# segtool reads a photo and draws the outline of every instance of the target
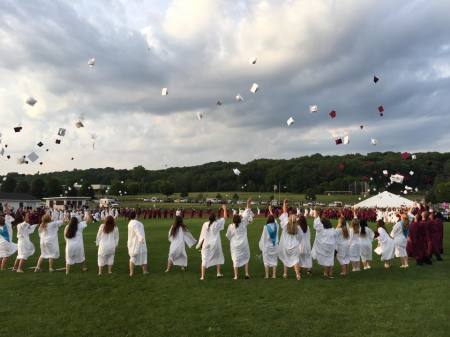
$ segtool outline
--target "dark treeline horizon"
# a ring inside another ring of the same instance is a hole
[[[328,191],[350,191],[359,193],[366,182],[373,192],[387,190],[398,193],[407,185],[413,188],[418,188],[421,193],[432,191],[445,194],[438,199],[442,199],[450,189],[450,153],[428,152],[416,154],[417,159],[404,159],[399,152],[374,152],[369,154],[327,155],[316,154],[289,159],[259,159],[243,164],[236,162],[213,162],[187,167],[176,167],[158,170],[148,170],[141,166],[130,169],[99,168],[31,174],[8,173],[6,180],[2,182],[1,191],[6,192],[28,192],[37,197],[59,195],[67,191],[67,195],[94,195],[89,188],[90,184],[110,185],[109,194],[116,195],[126,191],[128,195],[148,193],[161,193],[167,195],[177,192],[186,195],[190,192],[236,191],[273,192],[276,184],[283,192],[302,193],[312,192],[319,194]],[[390,175],[397,173],[405,176],[404,184],[393,184],[386,188]],[[73,186],[74,182],[83,185],[78,192],[73,187],[69,191],[67,186]],[[233,173],[235,167],[242,173],[238,176]],[[387,176],[383,174],[383,170],[390,172]]]

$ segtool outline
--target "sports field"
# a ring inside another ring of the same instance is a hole
[[[322,279],[320,268],[315,265],[312,276],[296,281],[292,271],[288,280],[281,279],[281,265],[278,279],[263,280],[263,266],[259,256],[258,243],[264,219],[259,218],[249,226],[249,241],[252,254],[250,271],[253,279],[233,281],[228,241],[222,232],[222,242],[226,261],[223,270],[225,275],[224,279],[216,279],[214,269],[209,270],[206,281],[199,281],[200,253],[194,249],[189,250],[189,268],[185,273],[176,268],[169,274],[164,273],[169,245],[167,238],[170,220],[145,220],[148,245],[150,274],[146,276],[139,273],[130,279],[127,273],[126,220],[119,220],[120,238],[113,275],[97,276],[95,237],[98,226],[93,224],[85,230],[84,239],[89,271],[83,274],[77,266],[68,277],[62,272],[35,274],[28,270],[25,274],[17,274],[7,271],[0,273],[1,298],[0,303],[0,336],[242,336],[450,336],[450,258],[444,254],[444,262],[435,263],[431,266],[416,267],[411,260],[409,270],[400,270],[398,260],[390,270],[385,270],[375,254],[373,269],[352,274],[345,278],[337,276],[334,280]],[[202,221],[187,219],[188,224],[195,237],[198,237]],[[446,222],[444,252],[450,251],[449,224]],[[63,256],[56,262],[56,268],[64,266]],[[62,256],[65,248],[60,230],[60,244]],[[27,261],[27,267],[34,265],[36,258]],[[32,237],[36,243],[36,232]],[[336,265],[335,274],[339,273]]]

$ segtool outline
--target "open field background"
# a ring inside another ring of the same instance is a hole
[[[321,278],[321,269],[315,264],[312,277],[297,282],[292,271],[288,280],[281,279],[281,265],[278,280],[263,280],[263,265],[259,257],[258,243],[264,220],[260,218],[249,226],[249,239],[252,256],[250,270],[253,279],[233,281],[228,241],[222,232],[222,242],[225,256],[224,279],[216,280],[214,269],[209,270],[206,282],[199,281],[200,253],[193,249],[188,251],[189,267],[185,273],[176,268],[169,274],[164,273],[169,245],[167,238],[170,220],[145,220],[145,224],[148,244],[150,275],[144,276],[139,273],[131,280],[127,275],[126,220],[119,220],[120,238],[113,275],[97,276],[95,237],[98,225],[93,224],[85,230],[84,238],[89,271],[83,274],[76,266],[68,277],[63,272],[15,274],[9,271],[0,273],[1,298],[0,305],[0,336],[252,336],[421,336],[447,336],[450,328],[450,259],[444,254],[444,262],[417,268],[411,260],[409,270],[400,270],[398,260],[390,270],[385,270],[375,253],[373,269],[352,274],[345,278],[337,277],[333,281]],[[195,237],[199,235],[202,219],[186,219]],[[57,269],[64,266],[64,242],[60,230],[61,257],[56,264]],[[446,223],[444,250],[450,251],[449,223]],[[27,266],[34,266],[37,256],[27,262]],[[32,238],[37,244],[36,232]],[[335,274],[340,269],[335,265]]]

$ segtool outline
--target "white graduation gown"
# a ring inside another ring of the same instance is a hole
[[[107,265],[112,266],[114,262],[115,252],[119,242],[119,231],[116,225],[113,231],[108,233],[104,233],[104,224],[101,224],[98,231],[96,238],[96,244],[98,247],[98,265],[103,266]]]
[[[243,266],[249,262],[250,256],[250,252],[248,240],[247,235],[247,227],[249,223],[253,220],[253,214],[251,209],[246,209],[243,213],[241,217],[241,222],[237,228],[234,223],[229,225],[227,231],[226,236],[230,242],[230,248],[231,256],[233,263],[233,267],[239,267]]]
[[[209,221],[204,223],[202,227],[201,233],[196,247],[199,249],[201,248],[202,266],[208,268],[212,266],[224,264],[224,257],[222,249],[220,233],[224,228],[225,219],[223,218],[215,221],[209,226]]]
[[[334,266],[334,254],[336,246],[335,230],[332,228],[325,229],[319,217],[314,219],[314,228],[316,231],[316,235],[312,251],[312,258],[316,260],[321,266],[328,267]]]
[[[300,243],[299,247],[300,251],[299,260],[300,267],[309,269],[312,268],[311,244],[310,234],[310,230],[309,227],[307,227],[307,231],[305,232],[300,228],[299,234],[300,238]]]
[[[266,225],[263,227],[263,231],[259,243],[259,247],[262,253],[263,261],[264,265],[270,267],[276,267],[278,260],[278,251],[279,241],[278,236],[279,230],[279,226],[277,222],[275,222],[277,233],[275,240],[275,244],[273,243],[267,230]]]
[[[168,238],[170,245],[169,251],[168,260],[172,262],[173,265],[178,266],[187,267],[188,259],[185,247],[186,244],[190,248],[197,242],[189,231],[186,231],[181,228],[179,228],[173,237],[171,235],[169,230]]]
[[[40,239],[40,247],[41,253],[40,257],[46,259],[55,259],[59,258],[60,254],[59,248],[58,231],[59,227],[63,225],[63,221],[57,220],[58,221],[53,221],[47,224],[47,227],[44,229],[40,227],[38,231]]]
[[[346,265],[350,263],[350,244],[349,246],[350,238],[350,234],[348,238],[344,238],[343,232],[341,228],[337,228],[335,231],[336,239],[336,250],[337,252],[336,257],[340,265]],[[357,257],[359,261],[359,253]]]
[[[78,227],[76,233],[74,237],[69,239],[64,235],[66,243],[65,254],[66,264],[71,265],[84,262],[85,260],[84,244],[83,237],[83,231],[87,226],[86,222],[83,221],[78,223]],[[65,235],[69,226],[66,226],[64,233]]]
[[[286,267],[292,267],[299,262],[300,254],[300,242],[301,238],[299,233],[300,229],[299,225],[297,234],[293,235],[287,232],[287,227],[289,218],[287,213],[283,213],[279,218],[282,231],[279,243],[278,252],[279,259],[281,260]]]
[[[379,236],[377,238],[379,245],[375,250],[376,253],[381,256],[381,261],[387,261],[393,259],[394,255],[394,241],[389,235],[386,231],[385,229],[380,227],[379,229],[378,227],[378,232]]]
[[[128,253],[130,257],[130,260],[133,264],[138,266],[147,264],[147,248],[144,228],[143,224],[139,221],[135,220],[130,220],[128,227],[128,242],[127,240]]]
[[[406,249],[407,243],[407,239],[403,231],[403,223],[402,221],[398,221],[393,227],[391,233],[391,237],[393,237],[394,241],[395,249],[394,254],[395,252],[395,257],[408,257]]]
[[[17,250],[17,246],[16,244],[12,242],[13,236],[13,232],[11,222],[15,220],[11,216],[11,219],[7,218],[9,217],[8,214],[5,218],[5,225],[0,227],[0,231],[4,231],[8,240],[2,235],[0,235],[0,258],[8,257],[14,254]]]
[[[30,241],[29,235],[32,234],[38,225],[31,225],[25,222],[23,222],[17,226],[18,252],[17,259],[22,259],[26,260],[35,253],[35,248],[34,244]]]
[[[354,228],[349,228],[349,239],[348,243],[349,247],[349,260],[352,262],[359,262],[361,258],[361,243],[360,236],[359,232],[355,233],[353,229]],[[371,251],[371,247],[370,250],[370,254],[372,254]]]
[[[363,262],[368,261],[372,261],[372,252],[373,250],[372,243],[375,235],[372,229],[368,227],[365,227],[366,231],[366,233],[364,236],[360,234],[359,237],[360,251],[360,255],[361,259]]]

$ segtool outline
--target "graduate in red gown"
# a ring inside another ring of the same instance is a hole
[[[430,253],[429,248],[429,234],[427,226],[427,221],[424,221],[420,213],[415,216],[414,221],[410,225],[409,233],[408,237],[407,248],[408,255],[415,258],[417,265],[431,264],[431,260],[429,258]]]
[[[434,255],[438,261],[442,261],[441,253],[443,255],[443,222],[439,214],[435,214],[431,209],[429,219],[431,246],[431,256]]]

